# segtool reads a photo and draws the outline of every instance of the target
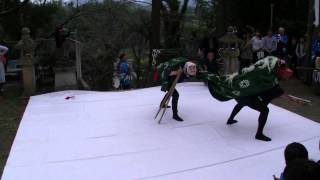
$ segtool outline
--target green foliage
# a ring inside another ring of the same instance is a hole
[[[61,12],[65,12],[67,10],[58,3],[52,2],[54,3],[48,3],[43,5],[35,4],[30,3],[25,6],[16,13],[12,13],[4,16],[0,19],[0,24],[2,27],[5,35],[3,39],[8,40],[17,40],[20,38],[20,34],[22,27],[28,27],[32,30],[31,32],[33,37],[42,37],[52,31],[56,25],[54,20],[58,19]]]
[[[116,58],[119,52],[111,47],[106,47],[105,51],[100,53],[96,56],[92,54],[85,54],[83,57],[83,74],[84,78],[89,84],[92,88],[94,90],[110,90],[112,87],[113,66],[113,62]]]
[[[150,21],[150,16],[149,12],[139,7],[131,5],[127,3],[110,1],[105,1],[102,3],[97,3],[91,2],[79,7],[78,11],[80,11],[83,15],[75,19],[69,24],[69,29],[77,29],[79,39],[82,43],[82,59],[83,77],[95,90],[107,90],[112,88],[113,63],[114,63],[121,50],[122,52],[126,49],[132,49],[135,62],[138,79],[140,79],[141,70],[143,63],[141,62],[144,57],[145,52],[148,48]]]
[[[195,11],[195,12],[199,19],[199,26],[201,27],[205,27],[209,29],[213,29],[216,25],[216,5],[215,0],[197,0],[197,5]]]
[[[235,25],[239,27],[243,27],[246,25],[250,25],[264,32],[269,28],[270,24],[270,15],[271,3],[275,4],[274,5],[274,19],[273,28],[277,27],[282,26],[286,28],[288,33],[294,33],[302,34],[306,29],[308,9],[308,4],[306,1],[296,0],[282,0],[278,1],[272,0],[261,0],[257,1],[247,0],[216,0],[217,6],[216,5],[217,23],[217,27],[224,31],[228,25]]]

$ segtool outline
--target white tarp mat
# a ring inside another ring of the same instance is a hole
[[[236,101],[220,102],[212,98],[206,86],[201,83],[181,83],[177,88],[180,94],[179,105],[179,113],[185,122],[178,122],[171,119],[172,113],[169,108],[160,125],[153,119],[159,104],[164,94],[159,87],[120,92],[65,91],[35,96],[31,98],[25,112],[13,144],[3,175],[1,180],[134,180],[138,179],[177,180],[203,180],[222,179],[235,180],[248,179],[271,180],[273,174],[279,175],[285,166],[283,152],[286,145],[294,141],[303,143],[307,147],[310,157],[316,160],[320,159],[319,145],[320,133],[320,128],[319,124],[275,106],[269,104],[270,112],[267,124],[264,133],[272,138],[271,142],[257,141],[254,137],[257,127],[258,112],[245,107],[236,118],[239,122],[231,126],[225,124]],[[75,96],[67,100],[64,98]]]

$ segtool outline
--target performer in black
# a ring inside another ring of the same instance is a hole
[[[274,99],[284,94],[284,91],[279,87],[281,86],[277,85],[272,88],[259,94],[250,96],[242,97],[238,99],[235,99],[238,103],[234,108],[227,122],[228,126],[229,125],[239,122],[236,120],[234,120],[234,118],[244,106],[247,106],[251,108],[260,112],[260,114],[258,120],[258,127],[257,132],[255,138],[259,140],[266,141],[271,141],[271,138],[268,137],[263,134],[263,130],[265,125],[266,124],[269,112],[268,104]]]
[[[181,61],[178,65],[170,67],[165,70],[164,74],[167,74],[165,79],[166,79],[168,83],[167,82],[166,86],[162,86],[161,90],[165,91],[169,91],[169,90],[171,87],[178,74],[180,74],[180,78],[179,78],[178,82],[182,82],[185,79],[190,76],[195,76],[197,71],[196,66],[197,65],[192,62],[188,61],[189,62],[185,62]],[[183,121],[183,120],[178,114],[178,104],[179,94],[177,90],[175,88],[174,91],[172,95],[172,105],[173,119],[175,119],[177,121]]]

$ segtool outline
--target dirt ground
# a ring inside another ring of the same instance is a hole
[[[288,81],[282,81],[280,82],[281,86],[285,91],[288,94],[311,101],[311,105],[303,105],[295,103],[292,102],[286,99],[280,98],[276,99],[272,102],[273,104],[284,108],[295,113],[315,121],[320,123],[320,95],[315,93],[315,90],[311,87],[306,85],[302,82],[296,78],[292,78]]]

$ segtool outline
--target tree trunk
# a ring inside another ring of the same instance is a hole
[[[163,16],[164,32],[165,44],[165,48],[180,48],[181,44],[180,43],[181,32],[182,30],[181,26],[183,23],[183,19],[187,9],[187,7],[189,0],[184,0],[180,10],[180,2],[177,0],[163,0],[162,3],[167,3],[165,4],[161,4],[162,16]]]
[[[180,25],[181,27],[181,18],[179,17],[180,15],[176,13],[170,13],[172,14],[168,15],[168,18],[164,18],[163,21],[164,21],[165,47],[170,49],[171,48],[179,48],[180,46],[180,42],[181,30]]]
[[[136,67],[136,71],[135,69],[136,73],[137,77],[136,76],[137,82],[136,80],[137,84],[137,88],[139,88],[141,85],[140,79],[141,73],[141,63],[143,48],[139,47],[136,50],[136,46],[135,48],[133,44],[131,47],[131,51],[132,50],[134,56]]]

